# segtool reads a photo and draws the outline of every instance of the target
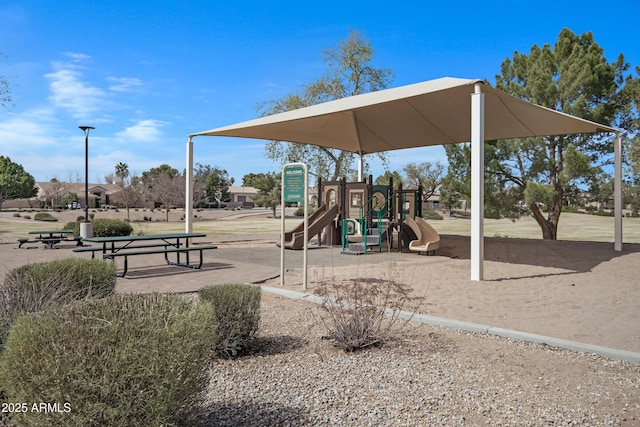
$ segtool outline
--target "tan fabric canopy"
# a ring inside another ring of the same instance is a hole
[[[475,84],[482,81],[447,77],[425,82],[354,96],[197,133],[190,136],[230,136],[295,142],[339,149],[363,154],[400,149],[471,141],[471,110],[470,97],[474,90]],[[485,94],[485,140],[491,140],[524,137],[582,133],[615,132],[612,128],[529,103],[484,84],[481,91]]]
[[[478,281],[483,279],[484,244],[483,221],[484,195],[484,141],[512,138],[607,132],[617,133],[614,144],[615,158],[614,198],[615,202],[615,250],[622,251],[622,194],[621,169],[622,147],[620,135],[615,129],[526,102],[486,85],[480,80],[443,78],[425,82],[346,98],[189,135],[187,146],[186,232],[192,229],[193,150],[193,136],[230,136],[295,142],[339,149],[364,154],[408,148],[464,142],[471,142],[471,158],[471,280]]]

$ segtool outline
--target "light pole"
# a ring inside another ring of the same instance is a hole
[[[78,126],[84,132],[85,136],[85,219],[83,224],[81,224],[81,237],[85,238],[89,237],[93,237],[92,229],[91,224],[89,221],[88,208],[89,201],[88,194],[88,140],[89,132],[95,128],[91,126]]]

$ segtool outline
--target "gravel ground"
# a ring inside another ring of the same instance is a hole
[[[256,352],[238,359],[217,361],[213,369],[205,414],[200,419],[204,425],[229,426],[484,426],[640,426],[640,366],[626,362],[539,345],[490,336],[415,324],[407,324],[393,341],[384,346],[354,353],[343,353],[326,340],[312,313],[317,307],[305,301],[293,301],[263,292],[262,322]]]

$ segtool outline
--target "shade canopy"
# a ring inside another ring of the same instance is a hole
[[[303,143],[364,154],[409,148],[471,141],[471,109],[470,98],[476,84],[483,81],[447,77],[420,83],[354,96],[222,127],[189,135],[226,136],[253,138]],[[615,132],[615,129],[527,102],[484,84],[481,91],[485,94],[485,140],[491,140],[526,137],[605,132]]]
[[[420,83],[354,96],[189,135],[187,146],[187,169],[185,231],[192,231],[193,153],[193,136],[229,136],[294,142],[338,149],[363,154],[417,147],[465,142],[471,142],[471,280],[478,281],[483,279],[484,241],[483,222],[484,194],[484,141],[514,138],[608,132],[617,133],[614,144],[615,160],[614,198],[615,202],[615,250],[622,251],[622,170],[621,166],[622,148],[620,134],[613,128],[529,103],[486,85],[480,80],[443,78]]]

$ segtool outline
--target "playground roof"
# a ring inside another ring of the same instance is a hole
[[[187,146],[187,176],[192,176],[193,158],[193,137],[202,135],[244,137],[295,142],[345,150],[362,154],[408,148],[464,142],[471,142],[471,281],[483,280],[484,241],[483,224],[484,192],[484,141],[512,138],[607,132],[615,132],[614,153],[615,183],[614,187],[615,211],[615,250],[622,251],[622,215],[621,168],[622,148],[620,134],[613,128],[529,103],[486,85],[480,80],[443,78],[410,85],[354,96],[189,135]],[[184,228],[191,232],[192,220],[187,214]],[[187,191],[186,210],[191,213],[190,191]]]
[[[197,133],[189,136],[230,136],[295,142],[339,149],[363,154],[423,146],[438,145],[471,141],[471,98],[476,84],[483,81],[446,77],[420,83],[349,97]],[[584,133],[615,132],[613,128],[569,115],[521,100],[489,86],[482,84],[482,91],[485,95],[485,109],[484,128],[485,140]]]

